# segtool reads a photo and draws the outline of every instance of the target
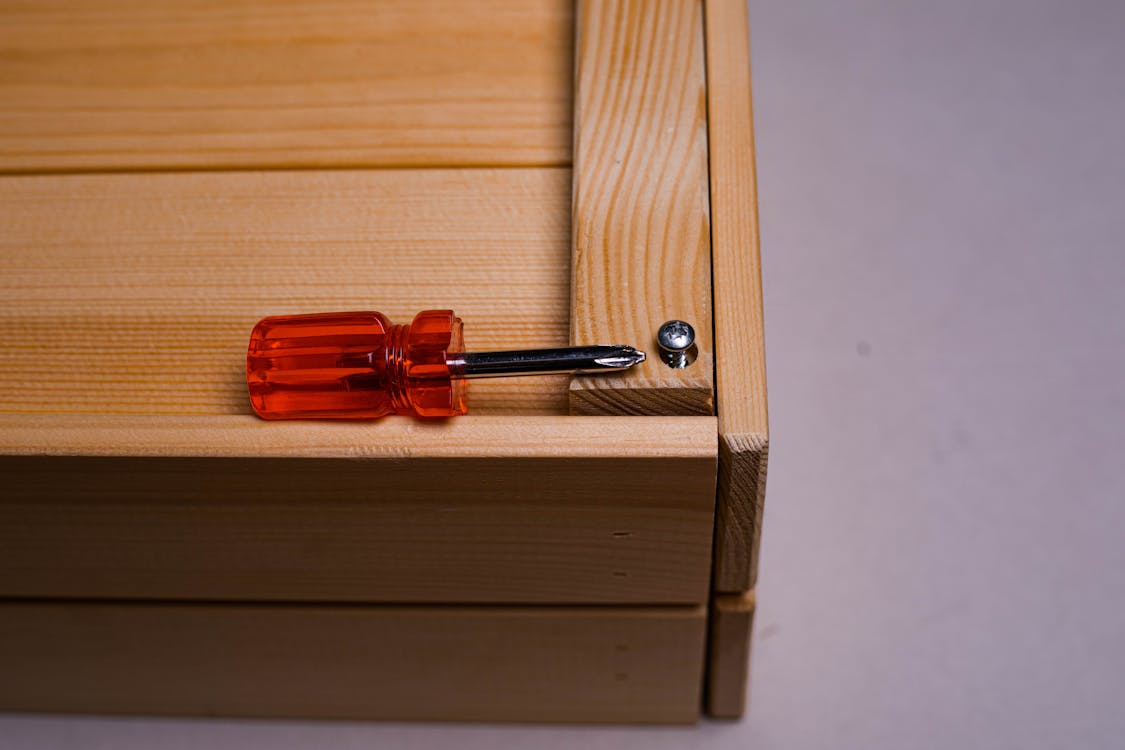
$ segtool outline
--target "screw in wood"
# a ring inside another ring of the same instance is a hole
[[[695,332],[693,327],[685,321],[677,320],[671,320],[664,323],[657,332],[657,341],[661,355],[661,360],[670,367],[676,369],[685,368],[694,362],[697,357],[698,351],[695,342]]]

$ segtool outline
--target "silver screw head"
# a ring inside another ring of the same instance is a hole
[[[687,367],[695,361],[698,351],[695,345],[695,331],[691,325],[681,320],[672,320],[665,322],[657,331],[657,341],[661,354],[661,360],[668,366],[675,369]]]
[[[695,343],[695,331],[691,325],[681,320],[671,320],[664,323],[657,332],[658,343],[661,349],[670,352],[683,352],[687,350]]]

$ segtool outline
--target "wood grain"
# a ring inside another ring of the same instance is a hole
[[[617,377],[576,377],[571,384],[571,411],[578,414],[711,414],[713,400],[710,262],[709,258],[706,112],[702,14],[699,0],[579,0],[577,21],[571,339],[574,344],[626,343],[649,351],[647,363]],[[661,362],[655,352],[655,331],[668,319],[684,319],[696,328],[699,357],[689,368],[673,370]]]
[[[703,607],[595,608],[95,604],[0,602],[0,708],[11,711],[60,711],[354,719],[686,723],[698,718],[706,616]]]
[[[663,460],[679,457],[715,459],[716,418],[606,418],[475,416],[446,420],[420,420],[396,416],[372,421],[304,421],[266,422],[247,415],[188,416],[144,415],[0,414],[0,456],[102,456],[106,457],[303,458],[407,460],[417,458],[594,458],[610,456]]]
[[[705,704],[706,713],[713,718],[737,719],[744,714],[746,705],[751,639],[755,606],[754,591],[738,594],[717,595],[711,604],[709,628],[707,686]]]
[[[565,165],[570,160],[573,6],[564,0],[378,0],[262,0],[147,2],[143,0],[46,0],[0,4],[0,171],[52,171],[242,167]]]
[[[747,6],[744,0],[707,0],[706,7],[714,307],[717,403],[720,465],[715,554],[715,589],[729,593],[750,590],[756,582],[769,441],[761,276],[752,120]]]
[[[568,297],[569,169],[423,170],[31,176],[0,178],[0,377],[0,412],[23,413],[204,415],[250,413],[243,366],[249,333],[257,319],[270,314],[375,309],[405,323],[420,309],[451,307],[466,320],[466,346],[477,350],[566,345]],[[474,380],[469,390],[471,414],[558,414],[567,411],[567,377]]]
[[[0,415],[0,597],[403,602],[626,603],[693,603],[706,601],[709,587],[715,465],[715,418],[466,417],[435,424],[396,417],[372,423],[264,422],[249,416],[201,417],[102,417]]]

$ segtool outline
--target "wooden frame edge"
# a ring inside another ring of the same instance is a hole
[[[708,630],[708,658],[705,700],[705,711],[709,717],[724,719],[739,719],[745,714],[746,706],[752,628],[756,604],[754,591],[739,594],[718,595],[713,600],[710,608]]]
[[[708,125],[709,129],[712,248],[718,426],[720,442],[720,472],[716,514],[717,521],[714,587],[719,592],[741,592],[753,588],[757,577],[756,563],[764,496],[769,440],[761,276],[751,96],[748,14],[746,0],[706,0]]]
[[[576,22],[570,338],[572,344],[624,343],[648,350],[649,360],[618,376],[575,377],[570,386],[571,414],[656,415],[709,415],[714,413],[711,273],[707,169],[706,80],[702,0],[578,0]],[[678,369],[667,367],[656,352],[656,333],[664,322],[678,319],[695,327],[698,357],[690,366]]]
[[[249,415],[199,416],[96,416],[0,414],[0,455],[69,455],[146,457],[272,457],[383,459],[435,458],[668,457],[702,458],[715,455],[716,418],[712,417],[660,417],[478,416],[439,421],[422,421],[395,416],[372,422],[266,422]]]

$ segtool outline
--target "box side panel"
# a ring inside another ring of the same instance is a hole
[[[100,450],[115,444],[125,456],[29,455],[0,457],[0,597],[409,602],[698,603],[708,599],[715,466],[713,417],[690,420],[567,418],[463,419],[425,429],[406,419],[374,425],[268,425],[247,417],[218,425],[207,419],[198,430],[217,437],[208,450],[239,449],[245,456],[191,456],[200,447],[181,434],[183,455],[130,456],[131,442],[170,443],[165,418],[151,440],[139,426],[98,430],[96,419],[81,422]],[[18,444],[56,452],[76,436],[44,427],[39,435],[25,429]],[[271,455],[254,441],[267,440],[275,452],[290,438],[293,455]],[[77,426],[74,419],[59,417],[51,421]],[[333,450],[339,457],[308,457]]]
[[[378,607],[16,603],[0,603],[0,706],[3,710],[408,720],[566,721],[689,723],[697,718],[705,624],[704,607],[638,608]]]

